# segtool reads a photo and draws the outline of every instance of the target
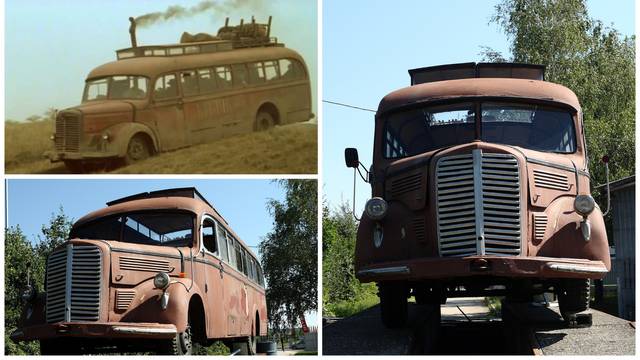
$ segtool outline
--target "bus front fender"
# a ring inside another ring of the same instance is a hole
[[[149,143],[152,145],[152,149],[154,153],[159,151],[159,147],[158,138],[151,128],[141,123],[135,123],[121,123],[108,128],[104,131],[103,136],[106,135],[109,139],[109,147],[121,157],[127,156],[126,155],[129,142],[135,135],[141,134],[149,139]]]

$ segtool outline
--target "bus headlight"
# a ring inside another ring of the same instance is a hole
[[[580,215],[584,217],[588,216],[595,208],[595,202],[591,195],[577,195],[574,202],[574,207],[576,212]]]
[[[388,206],[387,202],[383,199],[379,197],[375,197],[369,200],[368,200],[365,206],[365,211],[368,217],[374,220],[381,220],[386,214]]]
[[[111,140],[110,139],[110,134],[108,133],[104,133],[102,136],[102,140],[107,141]]]
[[[163,272],[162,272],[155,274],[153,282],[155,287],[155,288],[164,290],[165,289],[169,286],[170,278],[168,274]]]

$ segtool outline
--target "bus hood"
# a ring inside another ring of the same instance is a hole
[[[102,101],[93,101],[84,103],[73,107],[68,110],[74,109],[80,112],[84,115],[97,115],[119,113],[133,112],[138,107],[134,101],[118,100],[106,100]]]

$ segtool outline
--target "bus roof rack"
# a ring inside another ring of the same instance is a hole
[[[177,56],[219,52],[245,48],[260,47],[283,47],[276,37],[271,37],[272,16],[269,16],[268,23],[257,23],[253,16],[250,22],[246,23],[241,19],[239,25],[229,25],[229,17],[225,21],[225,25],[219,29],[216,35],[205,33],[192,34],[185,32],[181,35],[180,44],[139,46],[137,41],[136,30],[136,19],[132,17],[128,18],[131,23],[129,30],[132,47],[116,50],[118,60],[138,57],[161,56]]]
[[[216,213],[227,225],[229,224],[226,220],[211,203],[209,203],[195,187],[185,187],[183,188],[173,188],[141,193],[128,196],[107,202],[106,205],[111,206],[122,203],[136,200],[145,199],[167,197],[185,197],[203,201],[213,209]]]
[[[471,62],[467,63],[462,63],[442,65],[412,69],[408,71],[411,78],[411,85],[440,81],[471,78],[513,78],[537,80],[544,81],[545,66],[543,65],[520,63],[478,63]]]

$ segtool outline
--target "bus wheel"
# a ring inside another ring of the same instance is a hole
[[[564,320],[568,322],[574,318],[576,313],[583,312],[589,308],[590,294],[590,279],[566,279],[561,281],[558,287],[557,293],[560,312]]]
[[[407,322],[408,310],[407,287],[402,284],[379,284],[379,292],[381,315],[383,324],[388,328],[399,328],[404,326]]]
[[[125,158],[125,164],[129,165],[147,158],[151,155],[151,151],[147,142],[144,137],[140,135],[135,135],[130,141],[127,148],[127,152]]]
[[[193,348],[191,327],[189,323],[184,332],[177,334],[172,340],[168,340],[167,347],[163,353],[170,355],[191,355]]]
[[[259,131],[265,131],[271,128],[275,125],[275,121],[273,117],[270,113],[263,111],[261,111],[257,114],[256,119],[256,130]]]

